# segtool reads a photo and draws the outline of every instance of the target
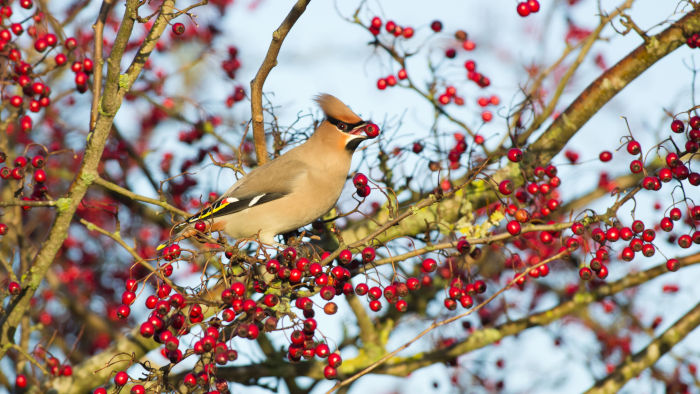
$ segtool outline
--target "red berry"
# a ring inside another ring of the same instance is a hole
[[[358,189],[364,188],[368,184],[368,180],[367,176],[361,173],[357,173],[353,178],[353,182],[354,186]]]
[[[126,319],[130,314],[130,310],[129,306],[121,304],[117,309],[117,316],[121,319]]]
[[[604,264],[596,273],[599,279],[605,279],[608,275],[609,272],[607,267]]]
[[[518,162],[522,160],[523,155],[522,151],[518,148],[510,148],[507,154],[508,159],[512,162]]]
[[[329,365],[335,368],[339,367],[342,363],[342,360],[341,356],[337,353],[331,353],[328,357],[328,365]]]
[[[245,291],[245,286],[243,283],[239,282],[235,282],[231,285],[231,289],[237,296],[241,297],[244,295]]]
[[[590,280],[592,277],[593,273],[590,268],[586,267],[582,267],[579,271],[579,275],[582,280]]]
[[[382,292],[380,288],[376,286],[375,286],[369,289],[369,297],[374,300],[376,300],[380,298],[382,294]]]
[[[434,259],[430,258],[427,258],[422,261],[422,268],[423,272],[434,272],[437,267],[437,263]]]
[[[52,33],[48,33],[44,38],[47,44],[47,45],[52,47],[56,45],[57,41],[57,37]]]
[[[530,14],[530,10],[527,3],[525,2],[519,2],[516,9],[518,14],[522,17],[525,17],[529,15]]]
[[[685,234],[681,236],[680,236],[677,241],[678,245],[682,248],[688,248],[690,247],[692,243],[692,239],[690,235],[686,234]]]
[[[530,12],[533,13],[537,13],[540,9],[540,5],[538,1],[539,0],[528,0],[527,2],[527,6]]]
[[[87,74],[84,72],[80,71],[76,73],[74,80],[76,85],[80,86],[84,86],[87,84],[88,78]]]
[[[20,118],[20,127],[22,131],[26,132],[30,130],[32,126],[32,119],[27,115],[25,115]]]
[[[677,221],[681,219],[682,215],[681,211],[679,208],[675,207],[671,209],[669,213],[669,218],[674,221]]]
[[[123,386],[128,382],[129,378],[128,374],[124,371],[120,371],[115,375],[114,380],[115,385],[119,386]]]
[[[314,350],[316,356],[321,358],[325,358],[329,356],[330,352],[328,345],[324,343],[320,343],[322,344],[318,344]]]
[[[362,259],[364,263],[368,263],[373,261],[375,259],[376,255],[374,248],[370,247],[367,247],[363,249],[362,254]]]
[[[698,116],[692,116],[689,120],[689,125],[691,128],[692,129],[699,129],[700,127],[700,117]]]
[[[611,242],[616,242],[620,237],[620,230],[614,227],[610,227],[606,232],[606,239]]]
[[[367,293],[369,289],[368,285],[364,283],[359,283],[355,288],[355,293],[360,296],[363,296]]]
[[[140,331],[141,335],[147,338],[151,337],[154,335],[155,331],[155,327],[152,323],[147,321],[147,322],[142,323],[140,327]]]
[[[682,133],[684,130],[684,125],[682,121],[678,119],[676,119],[672,121],[671,126],[671,130],[675,133]]]
[[[34,44],[34,48],[39,52],[44,52],[47,48],[49,46],[47,41],[45,37],[41,37],[35,41]]]
[[[456,309],[457,303],[455,300],[450,298],[446,298],[444,301],[444,305],[448,310],[452,310],[451,311]]]
[[[670,259],[666,262],[666,266],[669,271],[676,271],[680,268],[680,264],[678,260],[676,259]]]
[[[506,228],[508,232],[512,235],[516,235],[520,234],[521,228],[521,226],[519,222],[515,220],[511,220],[507,225]]]
[[[368,123],[364,128],[364,132],[366,136],[370,138],[374,138],[378,136],[379,134],[379,128],[376,124],[372,123]]]
[[[643,169],[643,165],[641,161],[639,160],[633,160],[630,164],[630,169],[632,173],[638,173],[642,171]]]
[[[8,286],[8,290],[9,294],[14,296],[19,294],[21,290],[21,285],[20,287],[19,283],[12,281],[14,282],[10,282]]]
[[[70,51],[71,50],[77,47],[77,41],[75,38],[71,37],[70,37],[65,40],[64,45],[65,48]]]
[[[669,232],[673,229],[673,222],[670,217],[665,217],[661,220],[660,224],[660,228],[664,231]]]
[[[34,166],[36,168],[40,168],[44,166],[45,161],[44,157],[40,155],[37,155],[32,158],[32,166]]]
[[[176,35],[181,35],[185,32],[185,28],[184,24],[178,22],[178,23],[173,24],[172,28],[172,32]]]
[[[42,169],[37,169],[34,173],[34,180],[39,183],[41,183],[45,182],[46,178],[46,174],[44,170]]]
[[[436,20],[432,22],[430,26],[433,31],[435,32],[439,32],[442,30],[443,26],[441,21],[437,20]]]
[[[633,155],[638,155],[641,151],[641,146],[639,142],[635,140],[630,140],[627,145],[626,148],[628,152],[629,153]]]
[[[647,229],[643,231],[642,235],[642,239],[646,242],[652,242],[655,238],[655,231],[651,229]]]
[[[26,376],[22,374],[18,374],[16,377],[15,382],[15,386],[19,388],[25,388],[27,385],[27,380]]]
[[[130,291],[127,290],[122,293],[122,303],[126,305],[130,305],[135,301],[136,295],[134,292]]]
[[[65,54],[61,53],[60,53],[56,55],[55,60],[55,61],[58,66],[62,66],[63,65],[67,62],[67,58]]]
[[[504,195],[509,195],[513,192],[514,188],[514,183],[510,180],[505,180],[501,182],[500,181],[498,188],[500,193]]]
[[[599,154],[599,158],[601,162],[607,162],[611,160],[612,158],[612,153],[609,151],[603,151]]]
[[[325,378],[330,380],[335,379],[336,379],[337,375],[337,369],[329,365],[327,365],[324,369],[323,371],[324,375]]]
[[[625,261],[630,261],[634,259],[635,253],[633,249],[629,247],[625,247],[622,252],[621,254],[621,258]]]
[[[406,280],[406,284],[409,290],[413,291],[419,289],[421,284],[419,280],[417,278],[411,277]]]
[[[75,73],[81,72],[83,69],[83,65],[82,63],[78,61],[74,61],[71,66],[71,70]]]
[[[351,260],[352,262],[352,254],[349,250],[345,249],[340,252],[340,253],[338,257],[339,262],[342,264],[348,264]]]
[[[393,21],[390,20],[386,22],[385,27],[386,31],[392,33],[395,29],[397,25],[395,25],[397,24]]]
[[[271,259],[266,265],[267,272],[274,274],[278,272],[280,268],[280,264],[277,260],[273,259]]]
[[[10,104],[15,107],[21,107],[23,103],[23,99],[21,96],[15,95],[10,98]]]

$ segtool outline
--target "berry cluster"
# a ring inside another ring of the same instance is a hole
[[[412,27],[404,27],[397,25],[394,21],[388,20],[384,26],[386,31],[391,34],[395,37],[402,37],[406,39],[412,38],[415,32]],[[383,24],[382,19],[376,16],[372,19],[368,29],[374,36],[378,36],[381,32],[381,28]]]
[[[89,77],[93,71],[93,63],[91,59],[87,58],[82,61],[76,61],[72,63],[71,68],[75,75],[74,80],[76,85],[76,89],[81,93],[87,92],[88,87]]]
[[[29,201],[41,201],[46,199],[47,187],[45,183],[47,180],[47,175],[44,169],[45,163],[45,158],[41,155],[35,155],[30,159],[24,156],[17,156],[13,162],[12,168],[6,166],[0,167],[0,179],[10,179],[19,181],[20,185],[20,190],[23,190],[25,183],[33,185],[32,192],[29,196],[22,197],[22,200]],[[7,230],[7,226],[0,223],[0,235],[3,235]],[[0,151],[0,164],[4,163],[6,159],[6,154]],[[33,182],[24,180],[29,173]],[[30,206],[23,206],[24,210],[29,210]],[[31,167],[27,165],[31,162]]]
[[[540,9],[540,5],[538,0],[526,0],[528,1],[523,1],[518,4],[516,9],[518,14],[522,17],[526,17],[532,13],[537,13]]]
[[[400,69],[396,76],[390,75],[384,78],[377,79],[377,88],[380,90],[384,90],[388,87],[392,87],[397,85],[398,80],[403,80],[408,78],[407,74],[405,69]]]
[[[464,105],[464,98],[457,95],[457,90],[454,86],[446,86],[444,91],[438,97],[438,103],[442,105],[447,105],[452,102],[458,106]]]
[[[357,173],[353,178],[353,184],[356,188],[356,191],[359,197],[366,197],[370,194],[371,190],[370,186],[368,184],[368,180],[367,176],[362,173]]]
[[[479,87],[484,88],[488,87],[490,84],[490,79],[482,74],[476,71],[477,67],[475,61],[471,60],[466,60],[464,66],[467,71],[467,78],[472,81],[476,83]]]

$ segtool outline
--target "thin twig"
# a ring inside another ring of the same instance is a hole
[[[121,194],[131,199],[148,203],[159,206],[167,210],[183,217],[190,217],[189,213],[162,201],[140,195],[137,194],[127,189],[108,181],[98,176],[94,179],[94,183],[114,192]]]
[[[543,260],[537,264],[529,267],[524,271],[516,276],[503,287],[483,302],[469,310],[463,313],[432,324],[406,343],[374,362],[364,369],[349,378],[338,383],[332,388],[326,392],[328,394],[348,385],[362,376],[370,372],[403,350],[407,348],[421,338],[433,330],[439,327],[463,318],[479,310],[496,298],[498,296],[513,286],[518,280],[526,275],[531,271],[538,268],[543,265],[569,254],[569,251],[563,251],[549,258]]]
[[[174,289],[176,289],[182,294],[184,294],[184,290],[175,284],[168,278],[163,275],[160,271],[152,266],[139,255],[134,249],[124,242],[119,233],[112,233],[97,225],[91,222],[81,218],[80,223],[84,225],[89,231],[95,231],[110,238],[117,243],[128,252],[137,263],[153,273]]]
[[[103,71],[103,35],[105,22],[114,5],[113,0],[106,0],[102,3],[98,17],[95,23],[92,27],[95,35],[93,56],[94,62],[94,72],[93,93],[91,109],[90,124],[90,130],[92,130],[95,126],[98,114],[99,101],[101,97]]]

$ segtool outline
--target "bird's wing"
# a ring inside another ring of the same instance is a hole
[[[291,193],[295,182],[309,171],[308,164],[296,159],[289,159],[285,160],[273,160],[255,169],[242,178],[213,203],[201,212],[187,219],[184,225],[200,220],[206,219],[208,220],[227,215],[281,198]]]

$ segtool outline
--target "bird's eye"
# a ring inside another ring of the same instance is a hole
[[[339,122],[337,126],[338,129],[342,131],[345,131],[346,130],[347,126],[345,123]]]

